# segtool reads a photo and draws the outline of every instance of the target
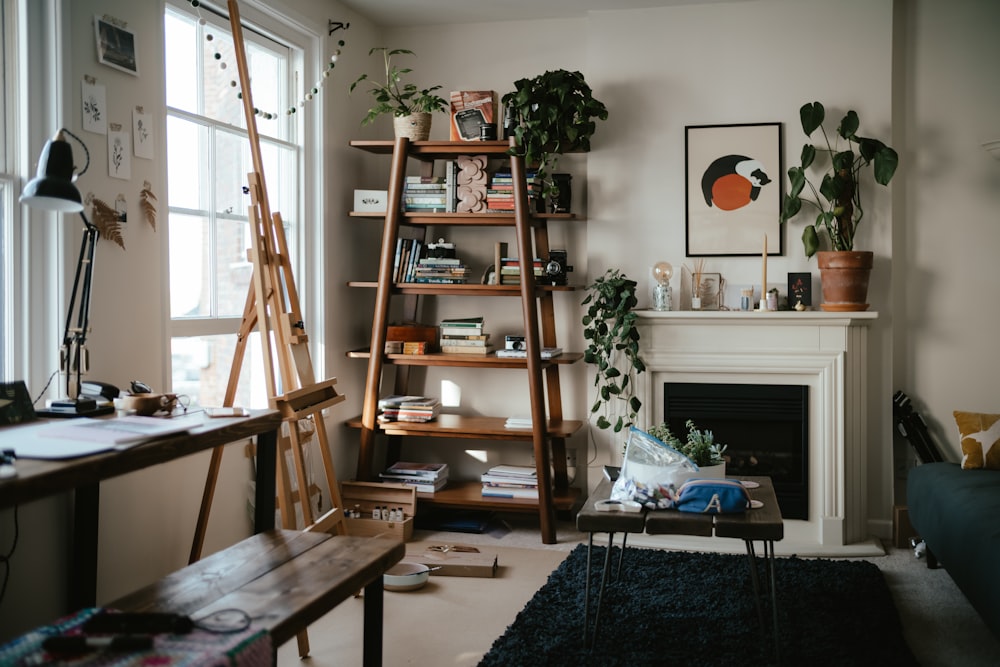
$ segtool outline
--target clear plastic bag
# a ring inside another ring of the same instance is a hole
[[[672,507],[677,496],[677,491],[684,482],[698,474],[700,468],[684,455],[655,437],[633,426],[630,430],[624,459],[619,476],[613,487],[610,498],[617,500],[630,500],[638,502],[648,509],[666,509]]]

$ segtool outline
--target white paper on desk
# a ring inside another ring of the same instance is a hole
[[[189,429],[190,423],[151,417],[129,416],[111,419],[78,418],[68,422],[42,423],[0,430],[0,447],[14,449],[17,458],[52,459],[62,459],[79,457],[134,446],[163,436],[185,432]]]

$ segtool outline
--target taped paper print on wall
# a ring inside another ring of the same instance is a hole
[[[687,232],[686,237],[686,256],[724,256],[759,255],[763,236],[780,239],[776,252],[769,253],[783,256],[784,242],[779,220],[782,191],[781,135],[779,122],[754,124],[689,126],[685,127]]]

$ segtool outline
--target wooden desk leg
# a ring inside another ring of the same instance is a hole
[[[276,482],[277,439],[278,429],[273,431],[260,434],[257,439],[254,528],[255,533],[259,533],[274,529]]]
[[[74,515],[68,568],[67,597],[67,612],[73,612],[82,608],[95,606],[96,600],[99,528],[99,507],[100,485],[96,483],[77,487],[74,494]]]
[[[364,593],[363,632],[363,667],[380,667],[382,663],[383,623],[383,577],[379,576],[365,587]]]

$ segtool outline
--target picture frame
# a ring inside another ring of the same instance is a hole
[[[136,54],[136,44],[134,34],[126,28],[124,23],[118,22],[106,17],[95,16],[94,23],[98,62],[123,72],[138,76],[138,68]]]
[[[780,222],[781,205],[784,188],[781,123],[751,123],[724,125],[694,125],[685,127],[686,254],[690,257],[713,256],[761,256],[766,235],[768,255],[784,256],[784,242]]]
[[[720,310],[722,306],[722,278],[721,273],[703,273],[696,293],[701,297],[701,310]]]
[[[788,304],[790,308],[794,308],[797,302],[806,307],[812,307],[812,274],[809,272],[791,272],[787,274],[787,291]]]

